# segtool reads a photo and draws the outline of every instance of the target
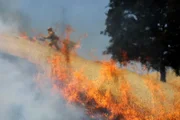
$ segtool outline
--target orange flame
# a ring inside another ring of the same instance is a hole
[[[52,57],[48,61],[52,68],[51,73],[51,77],[53,85],[53,90],[57,91],[70,103],[74,103],[79,105],[87,109],[87,114],[93,118],[97,119],[99,117],[110,120],[180,120],[180,102],[179,98],[180,96],[180,92],[176,93],[173,98],[174,98],[173,103],[169,103],[167,98],[165,94],[162,89],[161,84],[156,81],[151,77],[147,75],[143,77],[144,81],[143,81],[150,92],[152,97],[151,103],[143,103],[133,92],[133,89],[130,83],[125,76],[127,71],[118,68],[115,61],[112,60],[108,61],[103,61],[98,64],[102,65],[100,70],[100,74],[97,79],[89,79],[85,74],[83,68],[78,69],[74,69],[71,66],[70,52],[68,46],[70,39],[70,35],[73,30],[69,25],[66,30],[66,37],[64,41],[64,45],[62,49],[62,53],[64,54],[64,57],[57,54]],[[123,51],[122,54],[124,61],[128,60],[127,52]],[[69,64],[62,64],[66,62]],[[145,106],[149,104],[149,107]],[[179,90],[180,91],[180,88],[176,88]]]
[[[28,39],[28,36],[26,32],[21,32],[20,34],[20,38],[21,37],[25,39]]]
[[[97,113],[98,113],[103,117],[110,120],[123,120],[121,119],[128,120],[163,120],[167,119],[178,120],[180,117],[180,111],[179,100],[172,104],[175,108],[167,112],[164,105],[166,101],[165,95],[161,90],[160,85],[154,82],[149,78],[145,80],[145,81],[153,96],[152,100],[154,107],[150,110],[142,105],[142,104],[132,93],[131,86],[123,76],[124,72],[123,70],[119,70],[114,61],[112,60],[108,62],[102,62],[102,68],[99,75],[98,80],[91,80],[86,77],[83,73],[83,69],[76,71],[71,70],[71,77],[69,81],[66,80],[69,79],[69,74],[66,73],[68,68],[60,66],[63,60],[60,56],[56,55],[51,60],[52,70],[53,70],[52,74],[58,78],[58,82],[62,82],[64,86],[60,86],[57,84],[53,84],[58,87],[61,92],[68,101],[84,106],[88,109],[87,115],[88,113],[92,116]],[[118,89],[114,92],[117,92],[116,97],[113,93],[113,89]],[[112,84],[113,88],[109,85],[107,84]],[[121,76],[121,78],[118,77]]]

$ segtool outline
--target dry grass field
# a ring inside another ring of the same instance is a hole
[[[167,76],[167,83],[163,83],[159,81],[159,73],[155,72],[150,74],[142,75],[137,74],[129,71],[125,69],[119,69],[113,61],[104,61],[100,63],[84,59],[74,54],[70,54],[70,62],[67,66],[66,60],[63,58],[67,56],[53,49],[36,41],[33,42],[24,38],[16,36],[8,35],[0,35],[0,51],[23,58],[37,65],[41,69],[46,71],[46,74],[51,74],[52,79],[57,80],[61,82],[65,83],[65,87],[61,87],[58,85],[54,84],[54,89],[61,91],[67,99],[68,101],[82,104],[85,108],[89,110],[89,114],[92,115],[97,112],[107,119],[116,120],[122,119],[133,120],[180,120],[180,77],[176,77],[172,71],[168,71]],[[71,77],[69,81],[69,76]]]

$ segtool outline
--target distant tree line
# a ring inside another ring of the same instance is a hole
[[[160,71],[161,77],[161,81],[166,82],[166,67],[169,66],[175,71],[176,75],[180,75],[180,16],[179,18],[180,12],[180,1],[178,0],[135,0],[110,0],[108,7],[109,7],[107,14],[106,23],[105,21],[106,29],[100,33],[106,35],[107,35],[111,38],[109,42],[110,44],[104,52],[104,54],[111,54],[113,59],[118,61],[121,63],[125,61],[137,60],[148,66],[153,68],[156,70]],[[124,53],[126,53],[128,57],[124,58]]]

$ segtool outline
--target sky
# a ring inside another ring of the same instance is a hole
[[[75,31],[72,36],[73,41],[77,41],[79,37],[87,33],[88,37],[82,40],[82,45],[81,49],[78,50],[78,54],[83,57],[88,59],[99,60],[106,59],[106,58],[102,56],[103,49],[104,51],[108,45],[108,40],[110,39],[106,36],[102,35],[100,35],[100,31],[104,30],[105,28],[105,18],[106,20],[105,12],[107,11],[106,7],[108,4],[109,0],[20,0],[19,5],[19,9],[21,9],[24,13],[30,17],[31,21],[32,28],[42,32],[46,34],[46,29],[51,26],[54,26],[55,23],[61,23],[64,21],[68,24],[69,24],[73,27]],[[63,15],[63,11],[64,9],[64,13]]]
[[[86,58],[95,60],[99,59],[103,59],[102,52],[108,44],[108,39],[106,36],[100,35],[100,31],[104,30],[105,26],[104,25],[106,16],[105,15],[106,7],[109,1],[103,0],[98,0],[98,2],[85,0],[0,0],[0,33],[10,29],[13,26],[9,25],[12,22],[16,24],[17,20],[16,15],[17,10],[21,11],[19,14],[26,19],[20,20],[20,24],[23,21],[22,26],[27,22],[23,20],[30,21],[30,26],[35,29],[42,32],[46,33],[47,28],[57,22],[61,22],[64,20],[66,24],[70,24],[75,30],[75,32],[72,39],[76,41],[78,37],[86,33],[88,34],[88,38],[84,39],[82,42],[82,48],[78,52],[81,56]],[[67,107],[63,98],[56,94],[52,94],[48,81],[51,80],[42,79],[45,83],[44,82],[42,90],[37,89],[35,78],[36,78],[36,73],[34,73],[35,66],[20,59],[9,57],[6,55],[0,53],[0,66],[5,69],[0,69],[0,76],[1,80],[0,89],[0,120],[61,120],[79,120],[84,117],[88,119],[83,108],[80,108],[76,106]],[[96,58],[90,56],[89,54],[91,49],[97,49]],[[65,11],[65,15],[62,14],[62,7]],[[30,18],[30,20],[27,20],[27,16]],[[4,26],[4,21],[7,23]],[[24,26],[29,27],[28,24]],[[4,18],[2,23],[1,19]],[[7,22],[8,19],[11,22]]]

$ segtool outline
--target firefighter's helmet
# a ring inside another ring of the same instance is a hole
[[[51,31],[53,31],[53,29],[54,28],[50,27],[46,30]]]

